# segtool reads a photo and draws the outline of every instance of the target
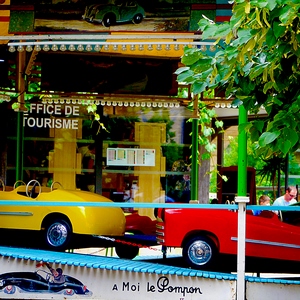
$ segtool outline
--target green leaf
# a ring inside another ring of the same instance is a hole
[[[199,29],[203,31],[204,31],[204,29],[208,26],[209,26],[214,23],[214,22],[210,20],[206,17],[204,15],[204,18],[200,19],[200,21],[198,23]]]
[[[277,5],[276,0],[268,0],[268,2],[267,6],[271,12]]]
[[[216,151],[216,147],[218,147],[214,144],[210,143],[206,145],[205,146],[205,150],[206,148],[207,152],[211,153],[215,151]]]
[[[259,140],[259,144],[262,148],[263,147],[271,143],[277,139],[277,138],[280,134],[280,132],[265,132],[260,136]]]
[[[285,25],[290,25],[296,16],[296,12],[288,5],[285,6],[283,6],[280,11],[280,15],[279,18],[281,22]]]
[[[190,69],[190,67],[183,67],[179,68],[173,73],[177,75],[182,73],[182,72],[186,71]]]
[[[217,24],[210,24],[209,26],[205,27],[202,34],[202,38],[203,40],[208,39],[214,38],[214,39],[226,37],[225,36],[232,30],[230,24],[227,22],[223,22],[225,23]]]
[[[201,156],[202,160],[206,160],[211,158],[211,154],[207,152],[203,153]]]
[[[252,123],[255,128],[260,132],[262,132],[262,131],[264,127],[265,122],[262,120],[254,120],[256,121],[252,121],[254,122]]]
[[[204,90],[205,92],[206,86],[207,88],[207,83],[205,82],[195,82],[192,86],[192,92],[195,94],[201,94]]]
[[[279,141],[278,139],[278,144],[279,148],[282,152],[284,156],[288,153],[291,147],[291,142],[288,140],[284,140],[280,139]]]
[[[238,129],[239,133],[245,132],[245,131],[247,132],[252,125],[250,122],[247,122],[239,124]]]
[[[197,51],[188,52],[182,56],[181,62],[185,65],[188,66],[192,65],[199,60],[199,58],[203,57],[203,55],[199,49],[195,50]]]
[[[275,44],[276,46],[277,41],[276,37],[275,37],[273,29],[269,29],[266,35],[266,43],[269,48],[272,48]]]
[[[205,127],[202,132],[205,137],[207,137],[211,136],[212,130],[213,129]]]
[[[216,117],[217,115],[216,116],[216,111],[213,109],[207,109],[207,113],[210,118]]]
[[[227,182],[228,181],[228,177],[225,175],[223,175],[221,176],[224,181]]]
[[[219,120],[215,121],[215,124],[216,128],[222,128],[224,124],[223,121],[217,121]]]
[[[252,69],[249,75],[250,79],[252,80],[262,74],[265,69],[268,65],[270,63],[265,63],[257,65],[253,68]]]
[[[179,82],[185,82],[187,78],[192,77],[194,74],[194,72],[190,70],[186,70],[188,71],[185,71],[178,75],[177,80]]]
[[[273,32],[276,39],[277,39],[285,34],[286,28],[285,26],[284,26],[279,22],[274,21],[273,26]]]
[[[238,31],[237,33],[238,37],[233,43],[233,45],[237,45],[246,44],[252,37],[252,32],[251,34],[252,29],[251,28],[249,29],[245,29],[243,28],[239,30]]]
[[[206,58],[202,57],[204,58],[201,58],[194,64],[193,69],[197,69],[200,73],[201,70],[202,72],[207,70],[212,68],[211,67],[211,66],[213,62],[213,59],[210,57]]]

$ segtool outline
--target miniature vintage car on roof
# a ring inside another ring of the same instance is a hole
[[[59,251],[68,249],[73,234],[97,236],[123,236],[125,231],[125,216],[121,208],[115,207],[98,206],[95,204],[106,202],[110,204],[111,200],[100,195],[94,193],[77,190],[66,190],[62,188],[53,189],[55,181],[50,188],[42,187],[39,182],[35,180],[31,180],[27,185],[20,185],[15,187],[10,191],[0,191],[0,229],[7,229],[21,230],[32,231],[37,231],[42,233],[43,240],[41,241],[41,245],[49,249]],[[11,201],[12,204],[1,204],[2,200]],[[50,202],[52,205],[38,205],[42,202]],[[36,202],[37,205],[25,204],[30,202]],[[85,202],[93,204],[85,206]],[[17,204],[13,205],[14,200]]]
[[[117,23],[126,22],[133,22],[134,24],[138,24],[142,22],[143,18],[145,18],[145,12],[143,8],[135,1],[113,0],[107,0],[100,4],[93,4],[86,7],[84,14],[82,17],[83,19],[92,23],[101,23],[103,26],[108,27]]]
[[[181,247],[183,257],[190,266],[197,269],[205,269],[211,267],[216,261],[219,254],[226,254],[237,255],[237,249],[238,232],[237,225],[237,212],[229,209],[209,209],[193,208],[171,209],[160,208],[157,215],[158,221],[156,228],[157,242],[162,245],[168,247]],[[300,261],[300,211],[286,212],[283,211],[278,215],[272,211],[263,211],[259,216],[254,216],[252,211],[247,211],[246,218],[246,256],[250,257],[265,258],[294,261]]]

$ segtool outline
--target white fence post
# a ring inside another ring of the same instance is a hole
[[[237,226],[238,230],[237,258],[237,295],[236,299],[239,300],[245,300],[245,249],[246,227],[246,205],[249,201],[249,197],[242,196],[238,196],[235,198],[235,202],[238,203],[238,222]]]

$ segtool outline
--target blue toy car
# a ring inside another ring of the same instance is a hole
[[[92,23],[101,23],[104,27],[109,27],[118,23],[127,22],[131,21],[135,24],[138,24],[142,22],[143,18],[145,18],[145,12],[143,8],[135,1],[113,0],[107,0],[106,3],[100,4],[95,4],[87,6],[85,9],[84,15],[81,17],[85,20]]]

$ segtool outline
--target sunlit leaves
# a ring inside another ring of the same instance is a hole
[[[191,84],[193,93],[199,94],[206,90],[220,88],[224,90],[227,97],[235,97],[234,103],[244,105],[247,110],[256,113],[263,106],[268,116],[261,122],[256,120],[246,124],[243,129],[251,135],[251,139],[258,142],[257,153],[266,157],[274,156],[284,156],[300,147],[300,115],[299,106],[300,92],[299,88],[300,76],[300,2],[293,0],[238,0],[234,3],[231,20],[218,25],[205,17],[199,21],[199,28],[203,33],[202,37],[215,40],[218,45],[216,53],[211,57],[199,49],[190,49],[185,51],[182,61],[190,69],[183,69],[178,76]],[[207,122],[207,118],[201,112],[199,122]],[[220,43],[220,38],[224,39]]]
[[[224,124],[223,121],[217,121],[219,120],[215,121],[215,124],[216,128],[222,128]]]

